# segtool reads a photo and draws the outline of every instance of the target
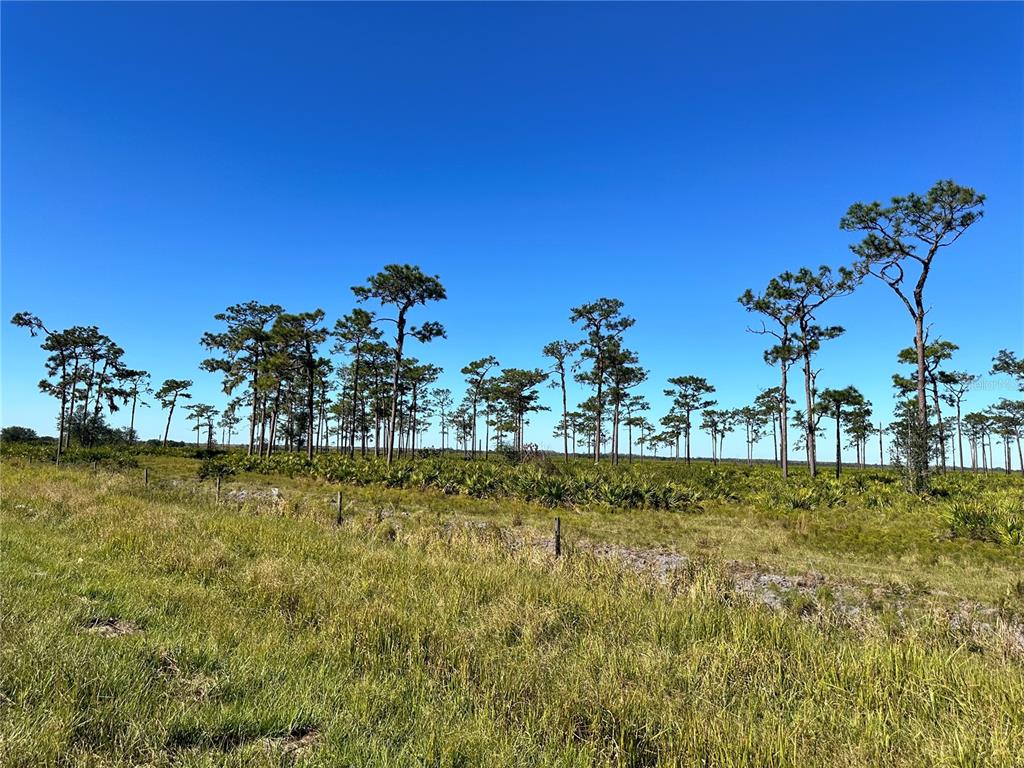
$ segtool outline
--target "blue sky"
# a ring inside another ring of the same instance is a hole
[[[748,319],[735,297],[787,268],[848,262],[851,237],[837,225],[849,203],[924,190],[939,178],[953,178],[989,195],[985,218],[939,261],[929,285],[933,333],[961,344],[954,367],[983,374],[998,348],[1024,348],[1024,141],[1024,4],[159,4],[4,3],[2,7],[2,420],[53,433],[54,403],[36,391],[44,355],[28,335],[6,323],[13,311],[31,310],[53,325],[96,324],[127,350],[126,361],[162,378],[194,378],[197,399],[222,405],[218,377],[198,371],[200,337],[226,305],[255,298],[299,311],[323,307],[331,322],[354,305],[349,288],[388,262],[413,262],[442,277],[450,299],[425,315],[445,322],[449,338],[412,352],[447,369],[441,384],[460,389],[459,367],[487,353],[514,367],[538,367],[545,342],[573,335],[568,307],[604,295],[620,297],[637,321],[627,340],[652,374],[646,389],[661,416],[665,378],[692,373],[710,378],[724,407],[741,406],[778,377],[761,359],[763,339],[744,332]],[[849,329],[820,353],[820,386],[857,385],[888,418],[896,351],[912,342],[911,319],[885,286],[871,281],[822,316]],[[527,438],[550,446],[554,413],[535,417]],[[968,402],[975,409],[1011,393],[992,380]],[[157,436],[163,416],[153,407],[138,420],[142,437]],[[727,454],[743,455],[741,437],[727,439]],[[171,434],[188,439],[183,418]]]

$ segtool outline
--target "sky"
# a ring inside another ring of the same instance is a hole
[[[839,231],[838,221],[853,201],[887,200],[949,177],[987,194],[984,218],[938,260],[927,287],[931,333],[960,345],[951,367],[986,375],[997,349],[1024,349],[1024,3],[632,4],[2,3],[2,235],[2,422],[55,433],[56,401],[37,392],[45,355],[28,334],[6,322],[15,311],[30,310],[52,327],[94,323],[123,347],[127,364],[152,371],[154,379],[191,378],[196,401],[225,404],[218,376],[202,372],[199,339],[226,306],[254,298],[299,312],[323,307],[331,324],[355,305],[350,288],[389,263],[413,263],[440,277],[450,298],[414,315],[443,322],[449,337],[408,351],[446,369],[438,384],[462,392],[461,366],[491,353],[508,367],[542,367],[545,342],[579,335],[569,321],[570,307],[604,296],[619,297],[636,322],[625,338],[651,376],[643,388],[656,419],[666,412],[665,379],[690,373],[710,379],[721,407],[742,407],[779,375],[761,359],[766,339],[745,331],[751,319],[735,299],[788,268],[849,264],[855,235]],[[886,285],[870,279],[855,294],[829,303],[820,319],[847,329],[818,356],[820,387],[858,386],[887,421],[897,352],[912,343],[912,319]],[[559,393],[544,390],[551,412],[533,417],[526,439],[554,449]],[[1007,380],[987,376],[966,403],[969,411],[1014,394]],[[158,437],[165,418],[156,405],[137,418],[142,438]],[[745,455],[739,433],[726,440],[727,455]],[[189,424],[177,416],[171,437],[190,439]],[[708,437],[694,435],[694,453],[708,455]],[[756,455],[772,455],[768,439]]]

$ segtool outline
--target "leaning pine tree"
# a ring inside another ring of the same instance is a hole
[[[788,478],[788,406],[791,401],[788,395],[788,372],[791,365],[799,359],[799,353],[794,325],[797,321],[796,308],[799,299],[793,284],[793,274],[787,273],[770,281],[764,292],[759,295],[749,289],[737,299],[747,311],[759,313],[772,321],[772,326],[762,322],[760,329],[748,328],[750,332],[774,337],[777,343],[764,352],[764,361],[770,365],[779,365],[781,376],[779,391],[779,451],[783,478]]]
[[[929,447],[926,367],[925,358],[925,318],[927,311],[924,290],[937,253],[956,242],[968,228],[982,217],[985,197],[969,187],[960,186],[951,180],[938,181],[924,196],[912,193],[904,197],[893,197],[888,207],[878,202],[853,204],[840,222],[840,229],[865,233],[864,239],[850,247],[858,258],[854,268],[860,273],[873,275],[890,287],[899,298],[913,319],[915,330],[914,338],[917,361],[916,414],[907,455],[907,486],[916,493],[927,489]],[[916,272],[916,280],[908,271]]]
[[[436,321],[427,321],[418,326],[407,327],[409,311],[415,306],[446,299],[446,292],[438,277],[424,274],[418,266],[389,264],[380,272],[369,277],[365,286],[356,286],[351,289],[359,301],[374,299],[380,302],[381,306],[392,306],[395,310],[395,316],[390,318],[379,318],[379,321],[395,322],[396,330],[392,351],[393,355],[392,386],[387,441],[387,464],[393,461],[398,410],[399,384],[405,342],[407,334],[423,343],[445,335],[444,327]]]

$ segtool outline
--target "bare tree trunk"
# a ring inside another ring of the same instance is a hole
[[[397,322],[396,344],[394,357],[393,386],[391,401],[391,409],[387,451],[387,465],[391,464],[394,456],[395,430],[397,421],[399,390],[399,381],[404,341],[406,319],[404,308],[399,310]]]
[[[258,409],[257,382],[258,358],[255,359],[252,378],[252,410],[250,419],[249,442],[247,451],[247,455],[252,455],[254,448],[256,436],[256,425]],[[259,449],[262,451],[262,444]]]
[[[836,478],[840,478],[841,468],[841,429],[840,425],[841,413],[841,407],[837,404],[835,416],[836,428],[836,463],[835,474]]]
[[[136,389],[133,393],[131,415],[129,429],[127,437],[130,446],[134,441],[134,422],[135,418],[138,393]]]
[[[777,429],[778,414],[772,414],[773,444],[774,464],[779,465],[779,447]]]
[[[811,367],[811,359],[809,350],[804,352],[804,373],[806,405],[806,433],[805,440],[808,465],[810,474],[812,478],[816,476],[816,440],[814,414],[813,389],[813,373]]]
[[[787,389],[788,381],[787,372],[788,365],[784,360],[779,363],[781,368],[780,407],[780,452],[782,472],[783,478],[788,478],[788,436],[787,432],[788,412],[788,398]]]
[[[166,447],[168,438],[169,430],[174,409],[176,401],[176,395],[170,404],[167,422],[165,427],[165,431],[162,443],[162,447]]]
[[[686,421],[684,426],[685,430],[685,456],[687,465],[690,465],[691,461],[691,425],[692,411],[687,409],[686,414]]]
[[[913,450],[913,439],[909,448],[908,462],[912,467],[912,477],[915,491],[923,490],[929,461],[926,440],[928,428],[926,389],[925,345],[924,320],[925,311],[921,294],[921,288],[926,272],[923,272],[915,297],[916,301],[915,322],[915,341],[917,361],[917,418],[920,441],[925,447],[918,451]]]

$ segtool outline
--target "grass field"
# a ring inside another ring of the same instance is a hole
[[[218,504],[209,480],[197,487],[197,460],[171,456],[140,456],[140,466],[117,471],[80,465],[58,468],[7,456],[2,467],[2,656],[0,660],[0,763],[6,766],[421,765],[1024,766],[1024,661],[1014,628],[1024,604],[1022,547],[950,533],[949,510],[970,494],[1017,499],[1020,478],[980,478],[934,499],[871,505],[857,495],[840,504],[768,509],[751,496],[731,500],[709,497],[696,510],[624,510],[602,504],[556,510],[517,498],[481,498],[402,488],[344,486],[345,523],[336,527],[331,500],[338,487],[316,477],[237,474],[226,478]],[[782,609],[771,610],[736,587],[742,569],[785,574],[819,571],[825,578],[812,596],[783,594]],[[663,580],[595,552],[594,543],[612,543],[631,552],[665,547],[690,555]],[[865,595],[859,610],[842,610],[827,593],[851,585]],[[566,555],[556,561],[546,546],[555,513],[563,519]],[[988,612],[964,615],[965,601]]]

